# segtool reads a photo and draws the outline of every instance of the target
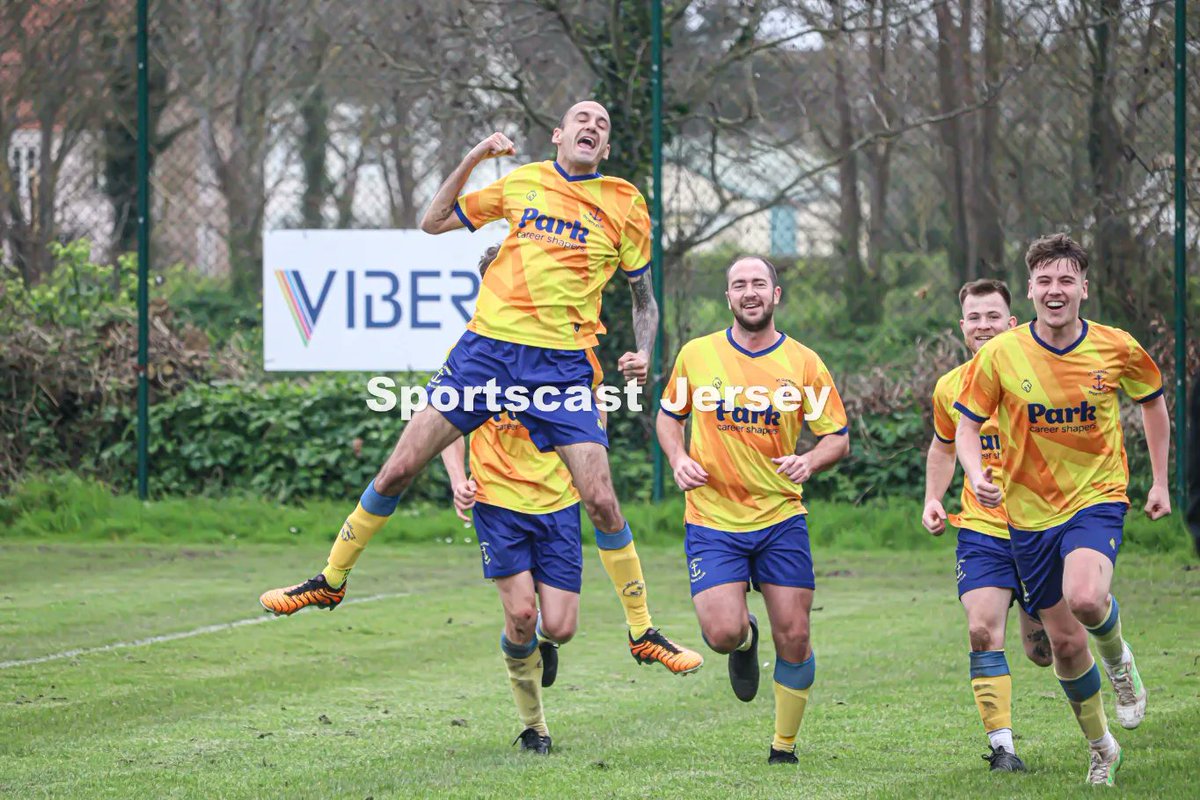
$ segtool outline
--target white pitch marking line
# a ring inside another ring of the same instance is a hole
[[[279,618],[264,611],[263,615],[227,623],[220,623],[201,627],[187,631],[158,635],[130,641],[113,643],[97,647],[73,649],[52,654],[28,659],[0,661],[0,669],[4,669],[34,665],[59,660],[129,648],[145,646],[199,636],[272,621]],[[408,596],[408,592],[380,594],[345,600],[340,605],[363,603]]]

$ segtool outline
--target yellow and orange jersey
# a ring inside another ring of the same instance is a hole
[[[955,407],[977,421],[996,415],[1001,437],[1001,456],[1006,478],[1004,506],[1010,525],[1020,530],[1042,530],[1061,524],[1081,509],[1103,502],[1125,502],[1129,476],[1116,389],[1120,388],[1137,402],[1147,402],[1162,394],[1162,380],[1158,367],[1130,333],[1084,320],[1077,342],[1059,351],[1040,340],[1030,322],[987,341],[971,362]]]
[[[566,466],[554,451],[542,453],[531,440],[529,430],[510,412],[502,412],[494,415],[470,435],[469,462],[471,476],[477,483],[476,499],[480,502],[523,513],[544,514],[560,510],[580,500]],[[587,354],[594,371],[593,390],[599,386],[604,375],[593,350]]]
[[[649,216],[644,198],[634,186],[623,179],[600,175],[568,176],[554,160],[524,165],[482,189],[459,197],[454,210],[470,231],[499,218],[507,220],[510,229],[481,284],[474,315],[467,327],[478,334],[503,341],[548,348],[578,350],[595,346],[604,330],[599,318],[602,290],[618,269],[634,277],[649,267],[651,242]]]
[[[758,530],[807,511],[802,502],[802,487],[779,473],[771,459],[794,454],[805,419],[816,436],[847,433],[847,419],[843,404],[828,370],[815,352],[783,334],[773,346],[753,353],[740,347],[728,329],[689,341],[682,347],[663,395],[663,411],[681,420],[691,415],[689,455],[709,473],[707,484],[686,493],[686,522],[731,532]],[[763,411],[753,407],[764,405],[743,391],[728,408],[720,402],[713,411],[694,406],[695,391],[700,387],[710,387],[721,397],[728,387],[761,388],[768,401],[783,386],[791,386],[797,400],[795,410],[780,410],[769,404]]]
[[[937,439],[947,444],[954,444],[957,425],[962,413],[953,406],[960,395],[969,362],[957,367],[943,375],[938,381],[933,392],[934,428]],[[951,525],[1008,540],[1007,518],[1002,507],[988,508],[980,504],[970,486],[964,482],[961,498],[961,513],[948,515]],[[981,427],[980,436],[983,458],[983,467],[992,467],[992,481],[1003,487],[1003,473],[1000,448],[999,426],[994,417],[990,417]]]

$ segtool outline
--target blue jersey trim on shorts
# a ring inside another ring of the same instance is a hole
[[[732,335],[732,327],[726,329],[726,334],[729,344],[739,352],[751,358],[755,358],[769,354],[782,345],[786,338],[786,334],[780,332],[778,340],[773,344],[762,350],[756,351],[750,351],[739,345],[734,339]]]
[[[636,277],[641,275],[651,268],[652,261],[648,261],[643,267],[630,271],[623,271],[626,276],[630,278]]]
[[[981,424],[987,421],[987,417],[977,415],[968,408],[959,402],[955,402],[953,407],[973,421]]]
[[[476,228],[468,218],[456,199],[453,209],[466,228],[471,232],[476,232]]]
[[[955,440],[953,438],[949,439],[944,438],[940,434],[935,431],[934,434],[936,439],[943,443],[948,444],[954,444]]]
[[[679,421],[683,421],[687,420],[689,415],[681,415],[667,409],[662,406],[662,402],[660,399],[659,404],[659,410],[663,413]]]
[[[1164,394],[1164,388],[1160,387],[1159,389],[1149,394],[1142,398],[1136,400],[1137,403],[1142,404],[1147,403]]]
[[[1052,346],[1042,340],[1037,334],[1035,325],[1036,317],[1029,324],[1029,328],[1033,339],[1040,345],[1047,350],[1057,355],[1065,355],[1071,352],[1083,342],[1087,335],[1088,331],[1088,324],[1085,319],[1081,319],[1082,327],[1079,337],[1072,343],[1065,348],[1059,349]]]
[[[555,159],[554,165],[559,174],[566,180],[569,182],[574,182],[594,179],[602,177],[601,173],[597,172],[578,176],[572,176],[567,173]]]

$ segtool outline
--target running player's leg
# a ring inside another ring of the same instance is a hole
[[[809,588],[761,583],[760,587],[768,612],[776,655],[773,680],[775,700],[775,729],[768,763],[790,763],[795,761],[796,740],[801,724],[815,674],[815,658],[810,641],[810,617],[814,591]]]
[[[537,635],[543,664],[542,687],[549,687],[555,682],[559,663],[558,647],[573,638],[577,625],[583,562],[581,544],[580,506],[576,503],[555,512],[523,515],[533,532],[533,574],[540,600]]]
[[[514,700],[523,729],[519,737],[523,749],[545,754],[550,751],[551,743],[542,703],[541,685],[543,662],[536,633],[538,610],[534,578],[529,570],[495,580],[503,605],[505,622],[500,645]]]
[[[970,653],[970,675],[972,691],[991,749],[991,754],[985,757],[994,769],[1008,771],[1024,770],[1024,765],[1014,761],[1015,753],[1012,731],[1012,681],[1004,646],[1007,615],[1013,593],[1011,589],[991,586],[982,586],[965,592],[959,597],[967,616]]]
[[[1145,714],[1147,694],[1128,644],[1123,639],[1119,605],[1110,591],[1116,557],[1121,547],[1125,504],[1113,503],[1088,507],[1072,518],[1073,525],[1064,536],[1063,594],[1071,611],[1094,638],[1103,665],[1117,695],[1116,708],[1118,722],[1125,728],[1137,728]]]
[[[959,597],[967,616],[970,651],[970,676],[973,695],[989,742],[990,752],[984,757],[993,771],[1023,771],[1026,765],[1016,756],[1012,730],[1012,681],[1004,644],[1008,610],[1021,585],[1009,540],[968,529],[960,529],[956,549],[956,575]]]
[[[1089,649],[1087,631],[1073,613],[1063,595],[1064,579],[1063,551],[1067,534],[1075,522],[1075,518],[1045,531],[1029,532],[1010,528],[1013,554],[1025,585],[1025,605],[1037,614],[1051,643],[1054,669],[1079,725],[1090,746],[1088,783],[1111,784],[1116,770],[1120,766],[1121,749],[1110,733],[1102,701],[1100,673]]]
[[[697,653],[674,643],[651,625],[644,578],[633,540],[632,531],[622,514],[613,484],[605,445],[592,441],[555,445],[556,450],[567,466],[596,533],[596,542],[603,563],[625,612],[630,631],[629,638],[631,651],[640,663],[658,661],[675,673],[690,673],[701,667],[704,659]]]
[[[740,581],[711,586],[697,593],[692,599],[705,643],[715,651],[722,654],[730,654],[749,644],[751,636],[750,616],[746,602],[747,582]]]
[[[397,507],[402,493],[425,466],[463,432],[433,407],[426,407],[415,414],[405,427],[391,454],[375,478],[364,491],[356,507],[345,520],[333,544],[325,567],[313,578],[294,586],[271,590],[261,595],[260,604],[267,610],[277,614],[291,614],[309,605],[333,609],[345,595],[346,578],[369,541],[383,526]]]
[[[1025,609],[1021,607],[1019,614],[1021,636],[1025,653],[1030,661],[1041,667],[1051,666],[1053,657],[1051,645],[1047,634],[1041,622],[1030,615]]]
[[[750,565],[753,585],[761,590],[768,609],[776,652],[773,684],[775,700],[775,726],[768,763],[796,763],[795,744],[815,673],[815,657],[810,644],[810,617],[815,581],[806,516],[797,514],[755,534]]]

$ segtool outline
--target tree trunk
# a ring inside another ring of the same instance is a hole
[[[961,283],[975,278],[975,262],[971,251],[965,197],[965,139],[961,116],[955,116],[937,126],[942,137],[945,168],[941,180],[945,188],[948,216],[951,230],[947,248],[950,266]],[[944,113],[960,108],[962,104],[958,83],[955,78],[957,67],[954,50],[959,37],[946,3],[937,3],[934,8],[938,31],[937,59],[940,96],[940,110]]]
[[[838,235],[835,250],[844,268],[843,290],[849,318],[856,323],[872,313],[862,291],[868,281],[861,253],[862,211],[858,185],[859,174],[857,153],[851,150],[854,141],[855,122],[846,79],[843,43],[840,38],[832,43],[834,62],[834,103],[838,126],[837,145],[843,158],[838,167],[839,195]],[[840,27],[844,20],[840,2],[834,9],[834,27]]]

